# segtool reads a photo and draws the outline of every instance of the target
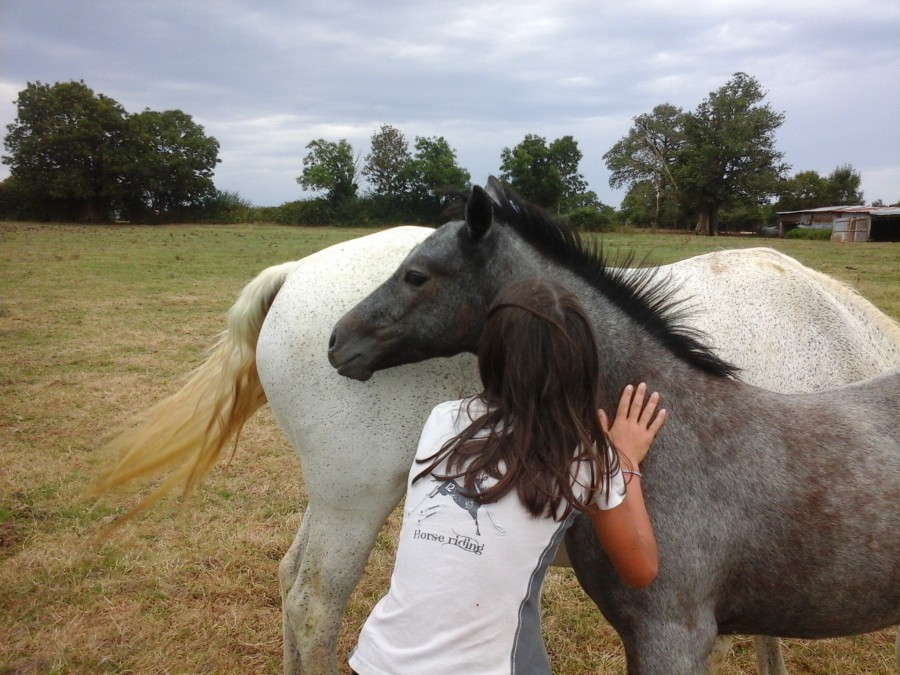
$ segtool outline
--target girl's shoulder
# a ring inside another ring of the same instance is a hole
[[[487,412],[487,407],[483,400],[478,396],[472,396],[464,398],[446,401],[440,403],[434,407],[433,413],[444,415],[463,415],[476,418]]]
[[[434,407],[430,416],[430,421],[444,427],[452,428],[458,433],[467,427],[475,420],[487,412],[487,407],[482,399],[478,395],[465,398],[447,401],[441,403]]]

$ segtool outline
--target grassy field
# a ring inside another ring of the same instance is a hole
[[[0,673],[275,673],[281,670],[281,633],[277,565],[297,529],[305,501],[296,459],[265,408],[250,424],[232,464],[216,472],[186,510],[172,498],[102,543],[95,538],[105,523],[138,501],[139,494],[127,494],[94,502],[83,495],[94,475],[111,460],[99,450],[106,435],[123,419],[177,389],[224,325],[223,316],[242,286],[264,267],[302,256],[369,230],[264,226],[83,226],[1,223],[0,228],[0,558]],[[616,234],[605,238],[607,249],[633,250],[659,264],[722,247],[770,245],[852,285],[889,315],[900,319],[900,244],[835,244],[827,242],[700,238],[688,235]],[[570,571],[552,570],[545,588],[545,631],[555,673],[622,673],[624,660],[615,635],[581,593]],[[893,673],[893,630],[847,639],[785,642],[790,673]],[[346,655],[369,608],[387,586],[397,522],[396,513],[380,536],[364,578],[351,601],[340,644]],[[727,674],[755,672],[750,639],[739,639],[727,661]]]

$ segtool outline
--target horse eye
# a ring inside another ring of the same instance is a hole
[[[406,272],[404,277],[404,281],[409,284],[416,287],[422,286],[428,279],[428,277],[420,272],[414,270],[410,270]]]

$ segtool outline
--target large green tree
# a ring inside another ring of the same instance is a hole
[[[130,188],[128,192],[134,208],[147,208],[158,214],[170,214],[183,207],[198,206],[216,195],[213,175],[218,159],[219,143],[215,138],[206,136],[202,126],[194,122],[191,116],[179,110],[159,112],[147,110],[129,117],[128,165],[123,173]]]
[[[354,198],[358,191],[358,179],[357,162],[351,145],[345,138],[335,143],[324,139],[317,139],[310,142],[305,148],[309,151],[303,160],[303,171],[297,182],[305,189],[324,191],[328,200],[335,204]]]
[[[783,154],[775,148],[775,132],[783,123],[784,115],[773,110],[769,104],[763,102],[766,95],[756,78],[740,72],[733,75],[729,81],[701,102],[695,111],[685,114],[683,120],[684,144],[679,153],[672,172],[681,198],[698,213],[697,234],[717,234],[717,219],[720,209],[761,203],[776,193],[788,167],[782,162]]]
[[[471,178],[469,172],[459,166],[455,151],[442,135],[436,137],[416,137],[414,156],[407,166],[407,171],[410,189],[413,197],[422,206],[431,210],[440,207],[449,191],[463,191],[467,189]]]
[[[562,210],[583,201],[588,187],[579,170],[582,154],[573,136],[565,136],[548,144],[544,138],[533,134],[527,134],[523,140],[513,148],[504,147],[501,153],[500,176],[527,200],[551,210]]]
[[[627,134],[602,156],[611,174],[609,183],[612,188],[628,188],[631,197],[629,208],[642,215],[634,221],[645,221],[648,212],[645,206],[638,206],[639,201],[652,204],[648,224],[658,225],[662,213],[667,205],[677,201],[678,187],[673,173],[678,155],[684,144],[682,129],[684,111],[668,103],[656,106],[651,113],[637,116],[633,119],[633,125]]]
[[[500,177],[507,182],[525,199],[546,208],[556,207],[562,198],[563,184],[557,168],[551,160],[549,149],[545,138],[532,134],[527,134],[519,144],[512,148],[504,147],[501,152]]]
[[[856,205],[863,203],[863,194],[860,190],[861,176],[850,164],[837,166],[826,178],[813,170],[802,171],[783,181],[778,192],[778,199],[773,207],[777,211],[795,211],[827,206]]]
[[[832,206],[837,205],[860,205],[864,204],[861,188],[861,174],[849,164],[843,164],[835,168],[826,179],[825,194],[822,199],[828,203],[822,205]]]
[[[779,189],[779,195],[774,207],[776,211],[791,211],[808,209],[826,205],[823,200],[826,190],[826,181],[817,171],[809,170],[799,172],[793,176],[784,180]]]
[[[371,136],[371,151],[366,157],[362,173],[371,182],[373,194],[382,197],[398,197],[407,193],[409,189],[408,164],[412,159],[407,142],[402,132],[390,125],[385,124]]]
[[[583,157],[577,142],[571,135],[566,135],[551,142],[548,147],[550,156],[555,165],[561,181],[563,190],[558,209],[564,211],[580,207],[598,205],[599,201],[594,193],[588,190],[588,185],[580,171],[580,163]]]
[[[37,199],[46,199],[56,202],[68,216],[88,220],[105,220],[114,204],[121,196],[121,173],[125,159],[124,148],[128,134],[126,112],[116,101],[101,94],[97,95],[83,81],[51,84],[29,83],[16,99],[17,117],[7,128],[4,144],[8,153],[2,161],[10,166],[11,175]]]
[[[148,110],[131,116],[113,99],[93,92],[84,82],[71,82],[48,85],[38,82],[29,84],[17,97],[17,119],[7,127],[5,163],[9,164],[17,185],[26,191],[35,206],[32,212],[79,219],[105,221],[117,210],[142,215],[150,208],[163,217],[179,207],[199,204],[216,193],[211,179],[218,160],[219,145],[215,138],[206,136],[202,126],[195,124],[190,116],[178,110],[159,113]]]

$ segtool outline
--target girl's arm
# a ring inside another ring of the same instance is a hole
[[[607,511],[592,507],[589,512],[597,536],[623,582],[633,587],[646,587],[656,578],[658,571],[658,552],[655,538],[642,493],[641,478],[638,473],[626,473],[627,490],[623,503]],[[603,410],[598,411],[601,426],[618,452],[624,471],[638,471],[640,463],[646,455],[653,440],[666,418],[666,410],[656,411],[660,396],[655,392],[646,400],[646,385],[642,382],[636,389],[630,385],[624,389],[612,426]]]

